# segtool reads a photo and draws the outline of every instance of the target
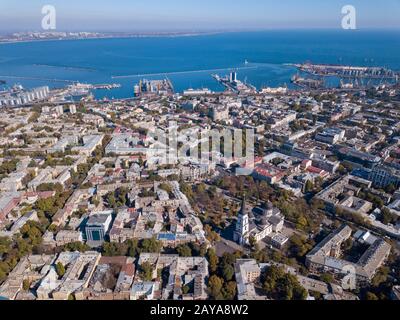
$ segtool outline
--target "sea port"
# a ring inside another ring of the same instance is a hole
[[[291,78],[291,82],[297,86],[304,89],[319,89],[324,88],[325,84],[324,80],[322,79],[315,79],[303,77],[297,74]]]
[[[85,84],[77,82],[71,85],[67,86],[66,91],[66,96],[78,97],[81,96],[86,96],[90,94],[91,90],[110,90],[118,88],[122,87],[121,86],[120,84]]]
[[[353,66],[339,65],[321,64],[304,63],[300,64],[288,64],[286,65],[296,67],[299,71],[307,73],[311,75],[324,77],[335,76],[341,78],[357,78],[376,79],[393,80],[398,82],[399,77],[399,73],[389,69],[382,67],[365,67]]]
[[[137,97],[152,95],[170,95],[174,93],[174,88],[172,82],[167,78],[166,78],[162,80],[151,80],[143,79],[139,81],[139,83],[134,86],[134,96]]]
[[[237,93],[253,93],[257,91],[257,88],[254,86],[245,82],[246,83],[244,83],[237,79],[237,73],[234,71],[232,71],[229,76],[222,77],[216,74],[212,74],[212,77],[222,85],[229,91],[231,91]]]

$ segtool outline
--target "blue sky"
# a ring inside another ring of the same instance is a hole
[[[259,0],[140,0],[4,0],[0,0],[0,31],[35,30],[40,30],[42,16],[41,11],[42,6],[49,4],[54,5],[57,10],[57,30],[143,31],[202,30],[219,30],[305,28],[341,28],[341,9],[344,5],[351,4],[357,9],[358,28],[400,28],[400,0]]]

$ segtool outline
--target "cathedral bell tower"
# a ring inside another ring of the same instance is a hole
[[[248,212],[246,208],[246,200],[244,196],[243,198],[241,208],[238,215],[236,226],[234,233],[234,241],[240,244],[241,245],[243,245],[247,243],[249,238],[249,217]]]

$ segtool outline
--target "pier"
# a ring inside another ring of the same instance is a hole
[[[291,82],[301,88],[306,89],[320,89],[324,88],[325,84],[323,80],[324,79],[317,79],[305,78],[298,76],[300,75],[296,75],[292,77]]]
[[[233,68],[219,68],[215,69],[203,69],[199,70],[177,71],[166,72],[154,73],[137,74],[129,75],[115,75],[110,78],[114,79],[134,78],[153,77],[165,77],[169,75],[180,75],[189,74],[204,73],[217,72],[228,71],[232,69]],[[245,70],[256,69],[259,67],[257,66],[248,66],[244,67],[238,67],[234,69],[236,70]]]
[[[51,82],[55,82],[70,83],[75,83],[78,81],[72,80],[59,79],[51,78],[31,77],[21,76],[13,76],[1,75],[0,77],[2,78],[11,79],[30,80],[34,80]]]
[[[103,89],[108,90],[120,88],[123,86],[120,84],[98,84],[96,85],[92,85],[92,89],[97,90]]]
[[[340,65],[318,64],[304,63],[302,64],[289,64],[287,65],[295,67],[300,71],[314,76],[327,77],[333,76],[334,77],[356,79],[363,79],[390,80],[398,82],[399,74],[392,70],[381,67],[360,67]]]

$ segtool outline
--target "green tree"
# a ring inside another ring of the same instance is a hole
[[[210,295],[213,299],[218,300],[222,298],[221,292],[224,283],[222,279],[215,275],[213,275],[209,278],[208,285],[208,290]]]
[[[142,277],[144,281],[151,281],[153,278],[153,267],[149,262],[145,262],[141,265],[140,266],[140,276]]]
[[[296,228],[300,230],[305,230],[306,226],[307,228],[308,222],[305,216],[301,215],[297,218]]]
[[[224,278],[227,282],[232,280],[234,275],[235,274],[234,269],[231,265],[228,264],[223,267],[222,274]]]
[[[308,193],[313,191],[314,187],[314,185],[311,180],[307,180],[305,187],[305,192]]]
[[[126,241],[127,249],[127,255],[131,257],[136,257],[139,253],[139,244],[137,239],[130,239]]]
[[[71,243],[64,245],[64,250],[66,251],[73,252],[78,251],[83,253],[90,250],[90,248],[87,244],[80,242],[75,242]]]
[[[316,211],[319,210],[323,210],[325,206],[325,205],[323,201],[319,199],[313,198],[311,202],[311,206],[312,210]]]
[[[327,273],[324,273],[320,275],[320,280],[324,282],[329,284],[333,283],[334,279],[334,278],[331,274]]]
[[[371,292],[367,292],[365,298],[367,300],[379,300],[379,299],[375,294]]]
[[[30,221],[24,225],[20,230],[20,232],[24,239],[28,240],[29,243],[33,245],[37,245],[41,243],[42,241],[42,236],[44,232],[43,227],[38,222],[34,221]]]
[[[206,236],[209,241],[213,243],[219,241],[220,239],[220,238],[219,234],[212,230],[212,227],[210,225],[206,224],[204,228],[206,235]]]
[[[157,187],[160,189],[165,191],[170,194],[171,192],[172,194],[172,186],[171,188],[170,184],[166,183],[162,183]]]
[[[257,241],[254,236],[250,236],[249,241],[251,247],[253,248],[257,245]]]
[[[53,184],[55,183],[45,183],[40,185],[35,189],[39,192],[50,191],[55,191],[61,193],[63,190],[63,186],[59,183]]]
[[[124,244],[117,243],[113,242],[109,243],[110,242],[104,242],[102,248],[102,254],[105,256],[110,256],[108,257],[117,256],[125,256],[126,254],[126,250],[127,250]]]
[[[115,209],[119,206],[117,206],[117,201],[115,197],[114,193],[109,193],[106,197],[108,205],[110,205],[108,206]]]
[[[303,258],[307,253],[313,246],[313,244],[308,242],[308,241],[304,236],[300,236],[296,234],[290,238],[289,252],[295,257],[299,259]]]
[[[35,207],[35,209],[41,212],[46,215],[50,216],[51,217],[56,213],[58,208],[55,205],[55,197],[52,197],[44,199],[40,199],[36,202]]]
[[[205,257],[207,253],[207,246],[206,244],[202,244],[200,247],[199,254],[200,257]]]
[[[70,295],[69,293],[68,300],[69,301],[75,301],[76,299],[74,294],[72,292]]]
[[[264,284],[263,286],[265,290],[269,293],[271,293],[275,290],[277,283],[278,279],[282,278],[284,274],[284,272],[282,268],[276,266],[272,266],[268,268],[263,276],[264,280]]]
[[[235,299],[236,293],[237,284],[235,281],[231,281],[227,283],[226,282],[222,290],[222,294],[225,300],[230,300],[230,301]]]
[[[8,253],[11,249],[11,242],[8,237],[0,237],[0,255]]]
[[[217,272],[219,259],[215,252],[215,250],[210,248],[209,250],[208,248],[207,257],[209,262],[210,272],[215,274],[216,270]]]
[[[375,276],[372,280],[372,285],[375,287],[379,287],[379,286],[387,281],[390,271],[391,270],[387,267],[381,267]]]
[[[154,236],[153,238],[149,239],[144,239],[141,243],[141,252],[150,253],[158,253],[160,252],[162,247],[162,244],[159,240],[158,242]]]
[[[261,277],[264,279],[264,288],[267,292],[268,296],[272,297],[273,299],[284,300],[305,300],[307,297],[307,292],[301,285],[298,280],[296,276],[284,272],[284,270],[280,267],[274,266],[270,266]]]
[[[190,247],[188,245],[184,244],[185,245],[179,245],[176,250],[177,250],[178,254],[182,257],[191,257],[192,255],[192,251]]]
[[[23,282],[23,289],[24,291],[28,291],[30,288],[31,283],[30,282],[28,279],[24,279]]]
[[[392,183],[388,185],[385,189],[386,192],[392,194],[396,191],[396,188],[394,184]]]
[[[184,295],[185,293],[185,295],[189,293],[191,289],[190,290],[190,286],[186,285],[184,287],[183,285],[182,291]]]
[[[387,225],[389,224],[393,224],[397,222],[397,216],[393,215],[388,208],[383,208],[382,211],[382,222]]]
[[[0,269],[0,283],[4,281],[7,277],[7,273],[1,268]]]
[[[59,261],[56,265],[56,270],[57,274],[61,279],[64,276],[66,271],[64,265],[60,262]]]
[[[229,253],[224,253],[222,257],[221,265],[234,265],[236,261],[237,257],[235,254]]]

